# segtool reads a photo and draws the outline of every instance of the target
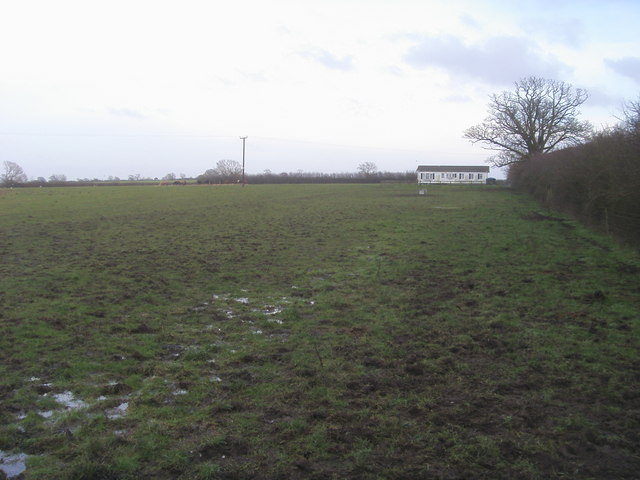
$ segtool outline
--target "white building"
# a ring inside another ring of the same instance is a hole
[[[484,184],[488,178],[489,170],[489,166],[442,166],[420,165],[417,169],[417,180],[419,184]]]

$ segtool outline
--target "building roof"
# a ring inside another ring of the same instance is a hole
[[[449,172],[453,173],[462,172],[478,172],[489,173],[489,166],[439,166],[425,165],[421,165],[417,167],[417,172]]]

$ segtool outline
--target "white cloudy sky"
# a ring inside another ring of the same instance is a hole
[[[380,170],[399,171],[414,170],[417,164],[482,164],[490,153],[462,138],[464,130],[485,118],[488,95],[511,89],[513,82],[530,74],[557,79],[588,90],[591,96],[581,111],[596,127],[615,124],[622,102],[637,99],[640,92],[640,3],[636,0],[445,0],[226,0],[0,0],[0,160],[18,162],[31,178],[62,174],[72,179],[140,174],[158,178],[170,172],[196,176],[223,159],[242,160],[242,143],[238,137],[247,135],[247,172],[279,171],[331,172],[356,171],[359,162],[374,161]]]

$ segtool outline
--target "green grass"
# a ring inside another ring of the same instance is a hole
[[[487,187],[431,187],[425,197],[409,185],[224,186],[22,189],[0,191],[0,451],[28,453],[26,478],[85,478],[337,478],[634,478],[640,469],[639,359],[640,257],[567,219],[539,209],[529,198],[506,189]],[[65,410],[54,398],[65,391],[87,404],[83,409]],[[116,416],[112,412],[126,402],[127,408]]]

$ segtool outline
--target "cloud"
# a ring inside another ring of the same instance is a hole
[[[391,75],[395,76],[402,77],[404,73],[403,69],[402,69],[396,65],[392,65],[385,68],[384,67],[384,71]]]
[[[607,107],[618,106],[622,104],[623,98],[618,95],[612,95],[603,89],[598,87],[591,87],[587,89],[588,91],[589,97],[585,104],[586,106],[595,107]]]
[[[617,73],[630,78],[640,84],[640,57],[625,57],[619,60],[605,59],[605,64]]]
[[[344,104],[345,110],[349,112],[350,114],[359,117],[370,118],[374,118],[381,113],[374,107],[366,103],[355,98],[344,98]]]
[[[584,25],[581,20],[574,18],[557,19],[555,18],[528,18],[519,23],[522,29],[530,35],[539,35],[551,42],[563,44],[576,48],[582,44],[584,29]]]
[[[311,49],[311,50],[300,52],[300,55],[306,58],[314,61],[328,68],[343,71],[349,71],[353,69],[352,57],[350,56],[339,57],[323,49]]]
[[[470,27],[474,29],[479,29],[480,25],[476,19],[472,16],[468,14],[463,14],[459,19],[462,24],[467,27]]]
[[[256,72],[238,71],[239,74],[245,79],[250,82],[254,82],[261,83],[266,81],[267,79],[263,71]]]
[[[269,80],[263,71],[246,71],[237,69],[234,71],[230,71],[222,75],[214,75],[210,77],[210,81],[226,87],[240,87],[247,84],[264,83]]]
[[[140,119],[145,118],[145,115],[135,110],[130,109],[126,108],[109,108],[108,113],[115,116],[133,118]]]
[[[483,43],[468,45],[455,37],[447,36],[445,37],[423,37],[420,42],[409,49],[405,57],[405,61],[414,67],[419,68],[435,67],[444,69],[452,75],[481,80],[487,83],[501,85],[510,84],[523,77],[532,75],[553,78],[568,67],[551,57],[546,57],[536,52],[536,45],[526,38],[502,36],[489,38]]]
[[[468,103],[473,101],[473,100],[470,96],[464,95],[452,94],[442,99],[446,102],[455,103]]]

